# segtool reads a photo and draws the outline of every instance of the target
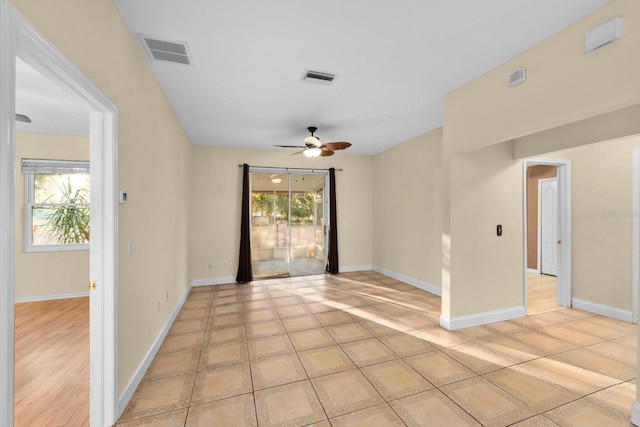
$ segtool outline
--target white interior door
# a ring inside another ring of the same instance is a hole
[[[541,234],[540,261],[541,273],[544,274],[556,276],[558,260],[557,254],[558,236],[558,207],[557,184],[557,178],[539,179],[539,190],[540,212],[540,236]]]

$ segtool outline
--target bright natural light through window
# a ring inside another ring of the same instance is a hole
[[[25,245],[25,251],[46,251],[88,249],[90,238],[90,183],[89,162],[79,161],[42,160],[22,159],[22,169],[25,179],[25,222],[26,226]]]

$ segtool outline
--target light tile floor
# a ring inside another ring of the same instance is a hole
[[[371,271],[328,276],[313,276],[268,280],[245,285],[221,285],[193,289],[154,360],[118,424],[124,426],[423,426],[630,426],[630,407],[635,400],[637,326],[571,309],[541,305],[542,312],[519,319],[450,332],[438,326],[441,298]]]

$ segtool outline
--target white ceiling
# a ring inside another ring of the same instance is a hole
[[[75,99],[19,58],[16,58],[16,113],[26,115],[33,121],[30,123],[16,122],[16,131],[20,133],[32,133],[55,134],[78,136],[89,136],[89,110]]]
[[[134,37],[139,33],[161,39],[188,43],[193,66],[150,60],[150,66],[188,134],[193,144],[269,149],[275,144],[300,145],[307,134],[307,126],[318,126],[317,134],[323,142],[348,141],[354,144],[346,153],[357,154],[374,154],[442,125],[442,102],[444,94],[496,67],[606,4],[609,0],[377,0],[326,0],[322,2],[303,0],[189,0],[114,0]],[[41,99],[42,105],[50,107],[42,118],[32,108],[31,97],[19,91],[29,83],[22,81],[18,70],[17,112],[33,116],[32,130],[41,122],[60,127],[64,121],[54,114],[64,109]],[[302,75],[308,69],[337,74],[332,86],[304,83]],[[88,133],[88,118],[83,131],[72,125],[68,134]]]

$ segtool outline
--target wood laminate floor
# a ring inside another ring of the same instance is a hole
[[[560,309],[563,307],[557,305],[557,292],[556,288],[557,282],[557,278],[553,276],[531,273],[527,273],[527,304],[528,314],[532,315]]]
[[[14,425],[19,426],[87,426],[89,421],[89,297],[15,304],[15,354]]]

